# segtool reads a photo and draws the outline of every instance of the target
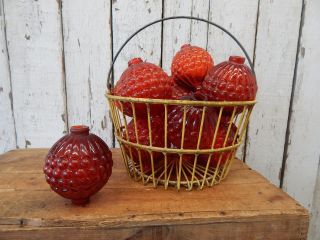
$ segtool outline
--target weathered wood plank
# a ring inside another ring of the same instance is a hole
[[[15,128],[13,114],[13,104],[11,84],[9,58],[7,50],[6,32],[5,25],[6,24],[5,19],[2,1],[0,1],[0,117],[0,153],[16,148],[16,143]]]
[[[254,55],[255,39],[257,19],[258,5],[259,1],[255,1],[245,0],[246,1],[228,0],[210,0],[210,12],[209,17],[210,21],[217,23],[231,32],[240,42],[245,48],[252,60]],[[209,26],[208,39],[208,51],[213,54],[215,64],[217,64],[228,59],[230,55],[244,55],[241,50],[233,40],[225,33],[213,26]],[[239,148],[237,154],[237,158],[244,159],[244,150],[245,142]],[[240,10],[242,14],[234,14]]]
[[[285,217],[282,219],[269,219],[265,221],[259,221],[259,220],[248,223],[226,223],[220,224],[223,226],[218,226],[214,224],[206,225],[201,225],[194,227],[190,227],[183,225],[177,226],[168,233],[167,239],[184,239],[188,240],[199,239],[205,239],[216,240],[227,239],[225,240],[241,239],[245,240],[250,239],[258,239],[271,240],[275,239],[282,240],[287,240],[291,239],[300,240],[306,240],[306,236],[307,226],[306,220],[302,218],[298,220],[288,219]],[[195,230],[196,227],[197,233]]]
[[[14,191],[18,189],[21,190],[48,190],[48,186],[44,179],[42,167],[43,167],[45,155],[46,155],[49,149],[30,149],[26,150],[12,151],[1,156],[0,157],[1,164],[0,175],[3,179],[0,183],[0,191]],[[246,165],[239,161],[235,160],[229,174],[229,177],[224,182],[224,184],[243,184],[262,183],[266,181],[262,176],[254,171],[251,171]],[[140,188],[141,186],[133,181],[131,181],[125,170],[122,166],[123,162],[119,151],[113,151],[114,166],[113,173],[117,177],[112,177],[109,182],[108,187],[112,187],[131,188],[135,187]],[[35,162],[26,160],[32,157],[40,160]],[[19,161],[24,161],[24,166],[17,166]]]
[[[119,0],[117,1],[113,1],[112,6],[113,54],[115,55],[122,44],[126,41],[128,37],[141,27],[152,21],[162,18],[162,0],[148,1],[129,1]],[[120,77],[122,72],[127,68],[129,60],[136,57],[140,57],[144,60],[159,65],[161,58],[161,22],[144,30],[134,37],[121,52],[114,66],[114,82],[116,83]],[[116,141],[115,146],[119,146],[118,142]]]
[[[48,190],[49,186],[44,180],[44,176],[42,173],[42,166],[35,172],[22,173],[18,171],[11,173],[6,173],[0,172],[0,178],[3,178],[3,180],[0,184],[0,191],[13,191],[22,190],[26,191],[31,190]],[[235,184],[251,184],[262,183],[266,180],[258,174],[254,172],[251,174],[254,176],[248,176],[248,171],[238,171],[232,170],[230,173],[230,177],[225,180],[224,185]],[[111,178],[109,182],[111,188],[140,188],[140,185],[133,181],[128,181],[129,177],[125,169],[121,170],[116,169],[113,173],[118,175],[117,179]],[[240,168],[244,166],[239,165]],[[114,181],[118,181],[117,183]]]
[[[41,170],[46,149],[42,150],[35,150],[13,151],[1,156],[0,161],[1,168],[0,178],[6,178],[9,174],[22,176],[16,177],[16,181],[7,182],[1,179],[0,196],[1,224],[5,226],[7,219],[14,225],[14,220],[25,219],[25,226],[43,226],[67,227],[96,226],[98,220],[100,226],[120,227],[129,224],[126,226],[145,225],[149,220],[154,224],[163,224],[192,223],[192,219],[197,216],[198,221],[208,222],[213,221],[224,222],[236,217],[239,221],[251,221],[250,218],[263,219],[266,215],[275,217],[279,214],[301,214],[306,217],[306,211],[292,199],[279,189],[273,186],[258,174],[247,167],[239,161],[233,166],[226,181],[212,188],[206,188],[200,191],[182,191],[178,192],[174,189],[165,190],[160,187],[156,190],[150,185],[144,186],[131,180],[125,173],[119,149],[113,151],[113,158],[116,164],[110,181],[99,193],[92,197],[92,203],[83,208],[72,206],[69,201],[60,197],[52,192],[41,177],[43,174]],[[30,179],[25,179],[26,174],[30,174]],[[30,188],[30,184],[38,187]],[[56,219],[63,219],[63,221],[56,221]],[[247,174],[247,179],[242,178]],[[50,211],[54,208],[58,211]],[[79,216],[84,217],[79,220]]]
[[[227,222],[216,224],[194,225],[193,223],[192,228],[189,224],[181,225],[139,227],[115,229],[110,229],[106,230],[98,227],[70,228],[42,228],[16,227],[1,232],[5,240],[26,239],[34,239],[38,238],[45,239],[49,239],[66,238],[70,240],[79,240],[91,238],[100,240],[113,239],[147,240],[174,239],[184,239],[188,240],[197,239],[203,239],[218,240],[223,239],[228,240],[239,239],[237,240],[257,239],[274,240],[272,239],[287,240],[297,240],[306,239],[306,233],[307,219],[304,217],[300,219],[295,219],[289,216],[284,216],[280,219],[270,218],[264,221],[254,221],[245,223],[236,221],[232,222]]]
[[[91,204],[83,208],[73,206],[70,201],[61,197],[49,190],[31,190],[1,191],[0,207],[1,211],[1,224],[6,224],[7,219],[12,220],[26,219],[26,225],[32,224],[31,219],[41,219],[37,226],[67,227],[94,226],[101,222],[106,226],[144,225],[148,221],[159,224],[173,224],[184,221],[190,224],[190,218],[198,217],[203,223],[212,221],[219,222],[242,218],[247,222],[252,216],[262,220],[266,215],[299,214],[306,215],[306,211],[299,205],[285,194],[268,183],[217,185],[214,190],[209,188],[199,191],[188,192],[184,190],[178,193],[175,189],[165,190],[161,188],[155,189],[150,186],[144,186],[140,183],[136,183],[139,187],[116,188],[107,186],[97,194],[91,197]],[[178,213],[183,213],[181,217]],[[64,221],[57,221],[59,219]]]
[[[308,235],[308,239],[311,240],[315,240],[320,239],[320,228],[319,230],[320,222],[320,160],[319,158],[318,171],[317,178],[315,188],[313,195],[313,202],[311,212],[311,220]]]
[[[298,39],[300,19],[302,4],[300,0],[270,1],[260,1],[260,9],[259,13],[256,45],[255,68],[259,87],[257,97],[258,102],[251,117],[252,120],[250,124],[247,142],[247,147],[246,162],[252,167],[260,172],[271,181],[275,184],[279,186],[280,178],[279,180],[282,163],[289,106],[292,86]]]
[[[164,70],[171,76],[171,67],[172,59],[176,52],[180,50],[181,46],[186,43],[206,48],[207,44],[207,39],[208,25],[205,23],[199,21],[186,19],[175,19],[164,22],[163,27],[163,38],[162,61],[162,65]],[[166,0],[164,7],[164,17],[179,16],[192,16],[201,18],[208,19],[209,5],[209,1],[205,0],[195,1],[191,0],[183,1],[172,1]]]
[[[319,102],[319,95],[318,90],[320,89],[319,74],[319,67],[320,63],[319,59],[320,49],[316,47],[320,40],[320,33],[318,29],[320,28],[319,15],[320,3],[317,1],[306,1],[304,18],[302,20],[302,29],[296,74],[296,79],[292,104],[292,109],[289,130],[288,146],[286,160],[286,166],[283,184],[283,189],[309,209],[311,209],[312,205],[313,193],[315,188],[317,172],[317,168],[320,157],[320,141],[319,143],[320,130],[318,126],[320,121]]]
[[[68,112],[68,120],[69,126],[76,124],[85,124],[90,126],[91,130],[105,140],[109,146],[112,146],[112,125],[108,110],[108,106],[104,95],[105,93],[107,73],[112,57],[111,44],[110,0],[99,0],[92,4],[92,2],[83,0],[75,0],[73,1],[63,1],[63,6],[62,10],[63,18],[64,42],[64,46],[66,73],[66,81]]]
[[[24,231],[19,231],[19,228],[11,229],[7,231],[0,231],[0,240],[5,239],[5,240],[26,239],[57,239],[80,240],[94,239],[97,240],[128,240],[126,239],[135,240],[145,240],[162,239],[162,227],[140,227],[134,228],[112,229],[107,230],[102,228],[90,228],[86,227],[82,228],[44,228],[40,230],[36,228],[28,228],[24,227]]]
[[[65,124],[64,120],[65,116],[64,93],[62,54],[62,41],[60,23],[60,18],[59,1],[20,1],[3,0],[6,19],[8,51],[10,56],[10,63],[14,114],[16,126],[17,138],[17,146],[21,148],[31,146],[51,146],[61,135],[65,130]]]
[[[172,59],[176,52],[179,51],[181,46],[186,43],[190,43],[191,31],[191,21],[186,19],[173,19],[175,20],[170,20],[163,23],[163,37],[162,60],[162,66],[165,71],[171,76],[171,67]],[[184,16],[190,16],[192,11],[192,0],[185,0],[173,1],[166,0],[164,3],[164,17],[179,16],[183,15]]]
[[[193,45],[199,46],[205,49],[206,49],[207,45],[208,24],[207,24],[203,22],[197,21],[192,20],[191,22],[190,43]],[[192,5],[191,16],[200,18],[208,20],[209,14],[210,5],[210,1],[206,0],[192,0]]]
[[[120,47],[129,36],[139,28],[154,20],[161,18],[162,10],[162,4],[161,0],[149,1],[129,1],[119,0],[113,2],[112,8],[113,10],[113,17],[112,21],[113,25],[113,46],[114,54],[118,51]],[[115,65],[115,76],[114,81],[116,82],[119,78],[121,74],[126,68],[129,60],[135,57],[140,57],[155,64],[159,64],[161,52],[161,24],[159,23],[143,31],[133,39],[130,42],[123,50],[118,59]]]
[[[210,0],[210,10],[209,19],[227,29],[239,40],[248,52],[251,58],[253,58],[254,47],[255,43],[256,19],[257,17],[258,1],[245,0],[240,2],[236,0],[218,0]],[[213,26],[209,26],[208,41],[208,50],[212,53],[216,63],[224,61],[228,59],[230,55],[244,55],[241,50],[233,40],[225,33]],[[240,10],[242,14],[234,14]]]
[[[165,190],[162,188],[154,189],[151,185],[147,186],[135,182],[126,175],[119,149],[112,149],[115,164],[110,181],[101,191],[91,198],[91,203],[83,207],[74,206],[68,200],[64,199],[53,193],[45,183],[41,169],[47,149],[27,150],[12,151],[0,156],[0,239],[20,239],[38,237],[51,239],[55,236],[85,239],[91,238],[106,239],[193,239],[197,236],[203,239],[240,239],[260,238],[267,233],[269,239],[305,239],[306,231],[308,224],[308,215],[304,208],[279,189],[267,182],[261,175],[251,170],[240,161],[236,161],[227,179],[213,188],[206,188],[200,191],[182,191],[178,192],[174,189]],[[234,229],[230,233],[227,229]]]

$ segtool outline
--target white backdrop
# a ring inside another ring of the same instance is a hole
[[[0,0],[0,153],[16,148],[49,147],[74,124],[86,124],[111,146],[115,145],[112,128],[104,93],[108,68],[113,55],[129,35],[143,25],[162,16],[189,15],[208,19],[222,25],[236,36],[245,47],[253,60],[259,85],[258,102],[253,112],[245,144],[239,151],[238,155],[251,166],[296,199],[313,213],[309,239],[320,239],[320,180],[318,167],[320,159],[320,118],[319,99],[320,81],[319,77],[320,57],[320,0],[314,0],[176,0],[138,0],[134,1],[114,0],[11,0]],[[188,42],[207,48],[214,57],[216,63],[225,60],[230,54],[241,54],[240,49],[223,32],[205,24],[188,20],[178,20],[156,25],[138,35],[124,50],[116,64],[115,75],[117,79],[126,66],[129,59],[138,56],[157,64],[161,63],[165,70],[169,71],[172,57],[182,44]]]

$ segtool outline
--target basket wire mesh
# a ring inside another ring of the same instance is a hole
[[[246,56],[253,72],[252,63],[246,51],[234,36],[226,30],[218,25],[203,19],[192,17],[179,16],[175,17],[164,18],[153,22],[143,27],[129,37],[116,54],[111,66],[108,77],[108,87],[109,91],[106,94],[110,108],[112,121],[114,125],[115,136],[120,145],[122,155],[127,172],[135,181],[140,181],[144,184],[152,183],[154,187],[162,184],[166,190],[169,186],[175,187],[179,190],[182,186],[191,191],[194,187],[201,189],[205,186],[212,186],[221,182],[228,174],[237,149],[243,141],[246,131],[252,110],[256,102],[254,101],[225,101],[221,102],[215,101],[201,101],[158,99],[137,98],[116,96],[112,94],[112,73],[114,63],[122,49],[129,41],[134,36],[144,29],[156,23],[178,18],[190,19],[202,21],[215,26],[224,31],[235,40]],[[181,134],[181,144],[180,148],[172,147],[168,140],[168,116],[170,108],[177,105],[183,107],[183,114]],[[190,107],[196,107],[201,109],[201,117],[199,130],[197,140],[196,148],[184,148],[186,121],[187,112]],[[164,145],[160,147],[153,145],[151,109],[154,104],[163,106],[163,127],[164,129],[163,138]],[[211,148],[204,149],[199,147],[203,133],[204,120],[210,108],[214,108],[218,115],[214,132],[211,142]],[[149,139],[149,145],[139,143],[139,133],[137,125],[137,104],[145,106],[147,114],[147,120]],[[223,116],[227,111],[229,115],[228,124],[222,147],[215,148],[216,140]],[[135,142],[129,140],[128,122],[132,120],[134,125]],[[132,112],[132,117],[129,117],[124,114],[124,104],[131,106]],[[235,133],[231,134],[232,125],[236,125],[236,129]],[[133,151],[137,151],[138,159],[134,158]],[[199,163],[202,156],[205,156],[206,161]],[[161,157],[154,158],[154,153],[159,153]],[[227,142],[231,135],[233,135],[231,144]],[[146,161],[150,167],[149,169],[145,169]],[[149,156],[146,159],[146,152]]]
[[[115,135],[120,145],[125,166],[128,172],[136,181],[140,180],[146,184],[151,182],[155,188],[160,184],[167,188],[169,185],[174,186],[178,189],[183,186],[190,190],[195,186],[201,189],[205,186],[212,186],[218,183],[226,177],[228,173],[233,159],[234,159],[236,150],[243,140],[249,120],[255,101],[229,102],[196,101],[180,100],[144,99],[115,96],[111,94],[107,94],[111,112],[112,120],[115,127]],[[185,129],[187,110],[189,106],[196,106],[202,108],[201,120],[197,140],[197,147],[194,149],[186,149],[183,147],[184,143]],[[183,105],[183,111],[181,148],[172,148],[168,143],[168,108],[173,105]],[[153,146],[150,107],[153,104],[164,104],[164,110],[163,125],[164,127],[164,147]],[[200,149],[200,141],[202,137],[203,125],[207,109],[213,106],[219,112],[210,149]],[[139,142],[139,132],[137,128],[136,102],[137,103],[146,105],[149,137],[149,145],[144,145]],[[230,119],[228,122],[227,131],[221,148],[214,148],[218,131],[225,108],[232,109]],[[137,142],[128,141],[128,123],[131,119],[123,113],[123,103],[130,103],[133,113],[132,120],[134,124],[134,129]],[[147,151],[150,156],[150,160],[151,170],[145,171],[144,166],[147,159],[142,159],[141,151]],[[197,164],[198,157],[203,154],[209,155],[206,165]],[[233,124],[237,126],[235,134],[233,134],[232,144],[226,145]],[[155,163],[153,152],[159,152],[163,154],[163,158]],[[134,148],[138,153],[139,161],[134,161],[132,153]],[[193,155],[193,161],[184,161],[183,155]],[[218,156],[215,160],[218,163],[213,167],[211,163],[214,153]],[[167,157],[176,153],[179,157],[176,161]],[[241,107],[242,112],[236,115]],[[226,158],[223,164],[222,163],[222,158]]]

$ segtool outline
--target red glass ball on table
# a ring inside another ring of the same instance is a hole
[[[112,172],[113,161],[112,158],[112,154],[107,145],[103,140],[94,134],[89,133],[89,129],[87,126],[77,125],[78,126],[71,126],[70,133],[58,140],[51,148],[45,160],[45,164],[43,169],[47,183],[50,185],[51,189],[63,197],[70,199],[73,204],[82,205],[88,203],[90,197],[101,189],[107,182]]]

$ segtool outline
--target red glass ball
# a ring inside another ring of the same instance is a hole
[[[70,133],[58,140],[51,148],[45,160],[45,164],[43,169],[47,183],[50,185],[51,189],[63,197],[73,200],[72,203],[81,205],[89,202],[89,198],[103,187],[111,176],[113,163],[112,154],[105,142],[97,136],[89,133],[89,128],[86,126],[79,125],[77,126],[71,126]]]
[[[244,64],[245,58],[238,56],[230,56],[229,60],[221,63],[217,65],[209,71],[202,84],[201,93],[210,101],[247,101],[254,100],[258,89],[256,79],[251,70],[248,66]],[[225,110],[232,110],[232,108],[225,108]],[[238,108],[238,112],[242,110]]]

